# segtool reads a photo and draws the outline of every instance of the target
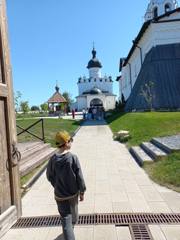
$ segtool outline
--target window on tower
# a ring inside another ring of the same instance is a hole
[[[166,3],[164,8],[165,12],[165,13],[171,11],[171,7],[170,4]]]
[[[153,10],[153,18],[157,18],[158,16],[158,7],[155,7]]]

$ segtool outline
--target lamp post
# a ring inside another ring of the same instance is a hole
[[[142,67],[142,48],[136,44],[136,42],[134,40],[132,41],[135,47],[139,48],[140,52],[141,65]]]

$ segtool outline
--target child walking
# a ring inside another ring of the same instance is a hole
[[[77,156],[73,154],[69,151],[73,140],[69,133],[65,131],[60,131],[55,135],[56,144],[59,149],[59,153],[53,155],[49,161],[47,166],[47,170],[46,174],[48,179],[54,188],[54,192],[55,198],[59,212],[61,217],[62,227],[65,240],[75,240],[74,230],[74,226],[78,219],[78,195],[81,201],[85,200],[84,199],[84,193],[86,188],[81,168],[79,161]]]

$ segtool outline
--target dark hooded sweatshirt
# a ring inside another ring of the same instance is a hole
[[[54,154],[49,161],[47,167],[47,173],[46,171],[47,178],[51,183],[54,188],[55,198],[57,200],[61,201],[66,200],[72,198],[77,195],[78,195],[79,192],[84,193],[86,189],[86,188],[79,161],[77,156],[69,152],[68,152],[64,154]]]

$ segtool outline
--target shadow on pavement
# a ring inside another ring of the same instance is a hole
[[[103,125],[107,125],[106,121],[104,120],[86,120],[82,122],[81,126],[90,126]]]
[[[55,240],[64,240],[63,234],[61,234],[54,239]]]

